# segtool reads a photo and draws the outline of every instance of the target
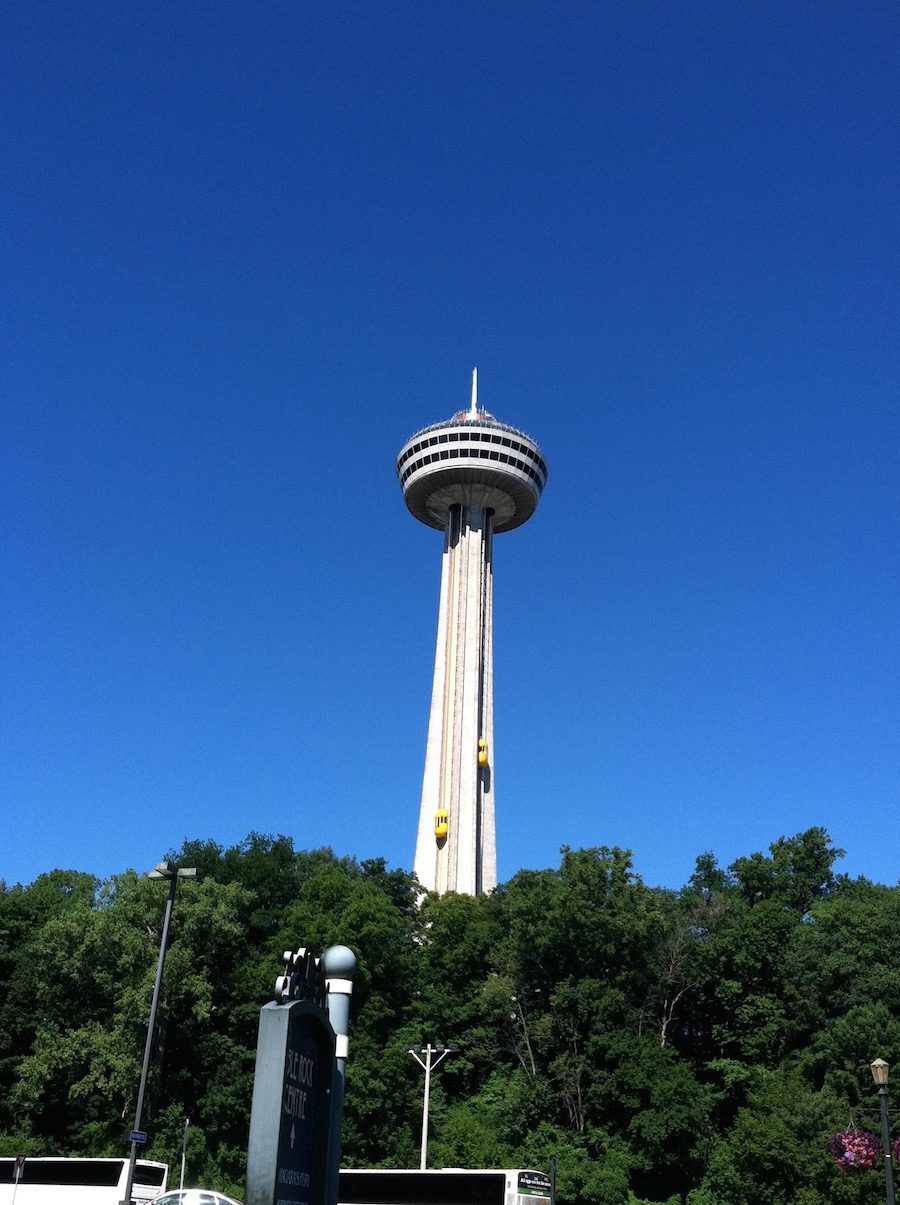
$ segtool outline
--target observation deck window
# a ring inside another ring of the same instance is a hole
[[[432,434],[420,438],[404,450],[397,462],[397,471],[402,484],[408,479],[411,460],[418,458],[415,467],[430,463],[430,459],[424,460],[418,455],[425,449],[449,443],[462,445],[460,451],[451,453],[455,457],[483,458],[482,450],[471,445],[485,443],[509,449],[519,455],[507,457],[503,455],[489,457],[515,466],[524,472],[541,486],[545,483],[548,473],[546,464],[535,447],[485,426],[476,430],[474,425],[467,424],[465,429],[448,430],[437,430]],[[535,465],[538,471],[537,477],[520,459]]]
[[[531,465],[512,455],[487,448],[475,448],[464,446],[457,448],[443,449],[430,453],[425,453],[407,465],[399,475],[401,486],[405,484],[412,474],[432,463],[452,459],[470,460],[479,459],[488,459],[508,464],[534,481],[539,489],[543,489],[544,479]]]

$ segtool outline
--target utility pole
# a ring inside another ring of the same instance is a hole
[[[408,1053],[418,1062],[425,1072],[425,1080],[420,1158],[420,1170],[426,1170],[429,1113],[430,1087],[432,1069],[437,1067],[448,1054],[458,1051],[458,1047],[453,1045],[443,1046],[444,1045],[433,1046],[430,1042],[425,1045],[409,1049]]]

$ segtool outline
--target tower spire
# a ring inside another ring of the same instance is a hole
[[[477,367],[474,367],[472,374],[472,386],[470,412],[471,417],[475,417],[477,414]]]

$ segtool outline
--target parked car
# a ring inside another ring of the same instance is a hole
[[[216,1191],[204,1189],[178,1189],[168,1191],[154,1199],[153,1205],[241,1205],[241,1202]]]

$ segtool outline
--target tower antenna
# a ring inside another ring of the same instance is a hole
[[[474,367],[472,375],[472,387],[470,413],[473,418],[477,415],[477,367]]]

